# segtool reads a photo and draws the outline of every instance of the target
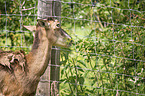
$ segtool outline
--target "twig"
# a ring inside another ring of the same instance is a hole
[[[23,9],[22,10],[22,11],[31,10],[35,8],[36,7],[31,7],[33,8]]]

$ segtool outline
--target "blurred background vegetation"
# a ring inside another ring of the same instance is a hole
[[[83,96],[136,96],[145,95],[145,31],[145,0],[61,0],[62,11],[61,14],[61,27],[69,33],[73,37],[74,43],[70,49],[61,49],[60,84],[60,96],[75,96],[73,95]],[[33,32],[30,32],[22,27],[22,25],[36,25],[37,21],[37,0],[0,0],[0,46],[2,50],[13,50],[13,51],[21,49],[27,53],[30,51],[33,41]]]

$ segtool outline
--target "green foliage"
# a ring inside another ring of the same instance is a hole
[[[103,96],[101,95],[110,96],[129,96],[134,95],[137,93],[141,94],[145,94],[144,89],[145,72],[144,67],[145,69],[144,56],[144,39],[145,35],[144,28],[145,27],[143,22],[145,21],[143,5],[145,2],[140,1],[128,0],[130,1],[122,0],[106,0],[98,0],[98,3],[96,3],[96,6],[91,6],[91,2],[86,0],[81,1],[74,0],[72,1],[77,3],[68,4],[64,4],[61,8],[66,9],[62,11],[62,16],[67,17],[67,19],[62,17],[62,27],[64,27],[71,32],[72,36],[74,40],[74,44],[72,48],[71,47],[72,52],[62,52],[62,61],[66,62],[62,62],[61,75],[60,94],[62,96],[72,96],[76,95],[83,96]],[[65,60],[64,55],[68,57]],[[65,2],[70,2],[69,0]]]
[[[60,82],[60,96],[76,96],[74,95],[83,96],[133,96],[137,93],[141,94],[145,94],[145,60],[145,50],[144,46],[145,36],[145,16],[144,14],[145,4],[144,0],[97,0],[93,3],[94,0],[61,0],[62,6],[61,26],[73,37],[74,43],[70,49],[63,49],[61,52]],[[29,53],[30,49],[33,42],[33,33],[26,30],[22,28],[22,25],[36,25],[37,3],[35,0],[0,0],[0,45],[2,49],[7,50],[17,50],[22,49]]]
[[[0,13],[0,45],[2,49],[7,50],[17,50],[22,49],[26,51],[27,53],[30,49],[30,45],[32,45],[33,38],[32,33],[33,32],[28,32],[24,29],[23,29],[22,25],[34,25],[36,22],[36,17],[35,15],[37,11],[35,8],[35,11],[33,7],[36,7],[36,3],[38,3],[34,0],[26,0],[28,1],[23,0],[19,1],[21,0],[1,0],[0,3],[0,8],[1,6]],[[27,8],[32,8],[32,10],[23,10],[25,9],[29,9]]]

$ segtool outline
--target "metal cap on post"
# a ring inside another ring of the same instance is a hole
[[[58,94],[58,90],[59,88],[57,80],[58,82],[59,80],[59,74],[60,68],[55,65],[59,65],[60,59],[60,53],[59,48],[55,47],[52,48],[51,57],[51,65],[50,63],[44,74],[41,78],[41,82],[40,80],[37,90],[36,95],[41,96],[57,96]],[[60,1],[62,0],[38,0],[38,15],[37,20],[42,19],[46,19],[48,17],[52,17],[60,21],[61,11],[61,5]]]
[[[37,19],[45,19],[50,16],[52,16],[52,0],[38,0],[38,15]]]
[[[62,0],[38,0],[38,15],[37,19],[46,19],[48,17],[54,17],[58,19],[59,20],[60,20],[61,12],[61,5],[60,1]]]

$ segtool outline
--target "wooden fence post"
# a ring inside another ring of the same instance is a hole
[[[54,46],[52,49],[51,58],[51,64],[49,64],[47,69],[46,70],[44,74],[41,78],[41,81],[40,81],[37,89],[36,96],[55,96],[59,95],[59,85],[57,81],[59,81],[59,78],[60,68],[56,66],[59,65],[60,59],[60,53],[59,48],[58,48]],[[61,3],[60,1],[62,0],[38,0],[38,18],[36,19],[46,19],[48,17],[54,17],[58,20],[60,21],[61,11]]]

